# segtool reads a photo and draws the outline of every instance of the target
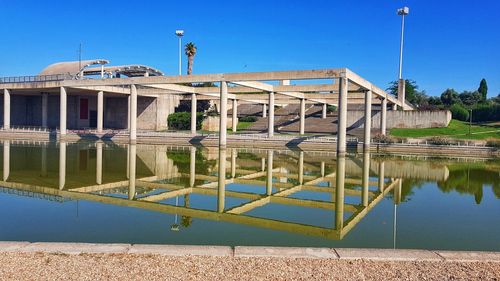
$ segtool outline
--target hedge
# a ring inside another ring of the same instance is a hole
[[[467,109],[466,109],[461,105],[457,103],[455,104],[453,104],[450,108],[450,110],[452,114],[452,118],[455,119],[463,121],[468,121],[469,117],[469,113]]]
[[[500,104],[480,104],[473,108],[472,115],[472,120],[473,122],[494,121],[499,121],[500,119]]]
[[[177,112],[169,115],[167,120],[169,129],[184,130],[189,130],[191,126],[191,113],[189,112]],[[201,129],[203,120],[204,120],[204,114],[201,112],[197,112],[196,125],[196,129],[199,130]]]

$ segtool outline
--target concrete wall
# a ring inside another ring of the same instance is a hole
[[[421,128],[444,127],[448,126],[448,125],[451,120],[451,112],[447,110],[425,111],[397,111],[387,110],[387,128]],[[347,125],[349,129],[356,128],[364,128],[364,111],[347,111]],[[372,128],[380,128],[380,111],[372,111]]]

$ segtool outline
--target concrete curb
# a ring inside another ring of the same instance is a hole
[[[401,249],[369,249],[347,248],[322,248],[300,247],[278,247],[256,246],[237,246],[233,248],[228,246],[167,245],[135,244],[62,243],[58,242],[36,242],[38,243],[0,241],[0,253],[58,253],[74,255],[83,254],[151,254],[169,256],[204,256],[254,258],[302,258],[325,259],[386,261],[417,261],[446,262],[500,262],[500,252],[464,251],[441,251]]]

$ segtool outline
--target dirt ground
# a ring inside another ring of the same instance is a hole
[[[214,257],[193,256],[189,257],[180,257],[153,255],[113,254],[82,254],[78,255],[35,253],[0,253],[0,280],[205,280],[350,280],[500,280],[500,262],[409,262],[323,259],[256,258]]]

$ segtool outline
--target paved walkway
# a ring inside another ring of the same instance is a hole
[[[500,280],[500,252],[453,252],[447,251],[317,248],[230,247],[108,244],[0,242],[0,280],[205,280],[380,280]]]

